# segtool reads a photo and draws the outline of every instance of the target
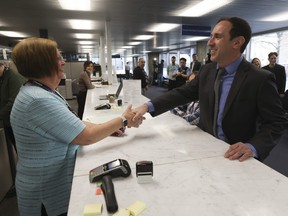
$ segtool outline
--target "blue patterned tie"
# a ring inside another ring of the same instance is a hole
[[[217,137],[217,120],[219,107],[219,103],[220,97],[219,90],[221,82],[221,79],[222,77],[226,72],[225,68],[221,69],[219,69],[214,83],[215,102],[214,107],[214,113],[213,128],[213,132],[216,137]]]

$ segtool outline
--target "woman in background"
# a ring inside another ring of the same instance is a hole
[[[78,115],[81,120],[83,117],[84,110],[87,92],[88,89],[92,89],[96,87],[91,83],[91,75],[93,72],[93,67],[94,69],[93,62],[91,61],[85,61],[83,67],[84,67],[84,71],[81,72],[80,75],[78,82],[78,89],[79,91],[77,96],[78,108]]]
[[[260,59],[256,58],[253,58],[251,62],[251,63],[255,65],[259,68],[261,68],[261,63]]]
[[[136,122],[131,122],[134,115],[130,105],[122,115],[102,124],[97,124],[81,121],[71,109],[65,99],[55,90],[57,87],[63,75],[63,70],[65,63],[57,48],[56,42],[48,39],[40,38],[29,38],[23,40],[17,44],[13,50],[12,56],[20,74],[29,79],[24,86],[22,86],[15,100],[11,114],[11,124],[14,132],[18,154],[18,158],[16,178],[16,190],[20,215],[25,216],[34,216],[45,215],[62,216],[67,214],[72,182],[76,155],[76,151],[79,145],[85,145],[92,144],[108,136],[122,127],[137,127],[141,124],[143,119]]]

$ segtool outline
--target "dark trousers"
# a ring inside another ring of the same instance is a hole
[[[16,144],[12,128],[11,126],[7,126],[9,127],[4,127],[5,134],[7,146],[8,153],[10,166],[11,170],[12,180],[13,180],[13,184],[15,183],[16,169],[16,165],[14,153],[13,147],[15,150],[17,154]]]
[[[130,79],[130,71],[129,70],[125,70],[125,77],[126,79]]]
[[[83,115],[84,111],[85,103],[86,99],[87,91],[84,92],[80,91],[79,92],[77,96],[78,108],[78,115],[81,120],[82,120]]]
[[[175,88],[176,84],[175,85],[176,81],[177,80],[170,80],[169,78],[168,89],[169,90],[171,90]]]

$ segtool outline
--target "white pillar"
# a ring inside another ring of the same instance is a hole
[[[105,24],[106,41],[107,51],[107,65],[108,69],[107,67],[108,75],[108,83],[111,84],[113,83],[112,72],[112,60],[111,43],[111,32],[110,21],[106,21]]]
[[[105,40],[104,36],[100,36],[100,50],[99,63],[101,67],[102,75],[102,77],[105,72],[106,74],[106,67],[105,52]]]
[[[2,50],[3,55],[3,59],[6,60],[7,60],[7,56],[6,49],[4,47]]]

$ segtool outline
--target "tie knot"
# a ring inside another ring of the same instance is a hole
[[[218,76],[224,75],[226,72],[225,68],[219,68],[218,71]]]

